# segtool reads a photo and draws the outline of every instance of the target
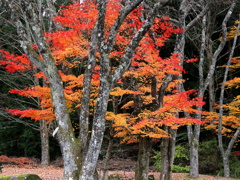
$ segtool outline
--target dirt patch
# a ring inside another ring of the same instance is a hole
[[[30,160],[27,158],[22,158],[18,159],[18,158],[14,160],[18,163],[15,165],[3,165],[2,173],[0,173],[0,176],[10,175],[23,174],[35,174],[39,176],[43,180],[61,180],[62,178],[63,172],[63,168],[58,166],[62,166],[62,162],[61,159],[57,159],[58,164],[53,165],[49,166],[43,166],[38,163],[34,160]],[[134,180],[134,171],[136,163],[134,160],[128,159],[118,158],[114,158],[116,159],[112,159],[109,163],[109,171],[108,173],[109,175],[113,174],[117,174],[122,177],[123,180]],[[234,180],[234,178],[225,178],[213,176],[205,175],[200,175],[200,177],[196,180]],[[173,173],[173,180],[189,180],[192,178],[189,178],[187,173]],[[151,172],[148,174],[152,174],[157,180],[159,177],[160,173],[155,172]],[[103,163],[101,160],[98,165],[99,174],[102,175],[102,172],[100,167],[102,167]],[[8,159],[6,157],[2,156],[2,160],[7,161],[13,161],[13,159],[12,158]],[[1,161],[1,157],[0,155],[0,159]]]
[[[114,158],[112,159],[107,163],[109,163],[108,168],[109,171],[134,171],[136,166],[136,162],[130,159],[118,158]],[[103,166],[104,161],[99,161],[98,164],[97,168],[101,170]]]
[[[41,167],[41,166],[33,168],[14,167],[5,166],[2,173],[0,173],[0,176],[10,175],[21,174],[37,174],[43,180],[61,180],[63,172],[63,168],[58,168],[54,166]],[[113,174],[117,174],[121,175],[122,179],[125,180],[134,180],[134,172],[122,171],[109,171],[109,175]],[[226,178],[213,176],[205,175],[200,175],[200,177],[196,180],[236,180],[238,179],[230,178]],[[174,173],[173,176],[173,180],[190,180],[186,173]],[[155,178],[159,179],[159,173],[155,173],[153,172],[149,174],[153,174]]]

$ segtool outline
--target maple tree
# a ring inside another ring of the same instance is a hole
[[[120,109],[131,109],[135,107],[134,96],[140,96],[140,107],[141,111],[137,113],[137,115],[133,116],[130,114],[119,114],[115,115],[111,113],[108,114],[114,119],[114,126],[117,131],[121,131],[116,134],[117,137],[123,137],[123,142],[131,143],[137,140],[133,138],[125,135],[129,133],[133,136],[136,135],[148,136],[152,138],[156,138],[169,137],[169,134],[158,128],[164,125],[172,127],[173,129],[177,129],[180,126],[188,124],[197,123],[201,123],[200,119],[196,119],[191,117],[181,117],[177,118],[175,113],[186,112],[190,115],[198,113],[201,113],[194,108],[203,106],[204,104],[201,97],[198,97],[191,99],[191,95],[195,93],[194,90],[185,91],[185,92],[174,91],[179,82],[177,80],[169,84],[169,85],[165,90],[174,94],[164,96],[162,107],[157,108],[157,110],[151,110],[154,106],[154,102],[155,98],[151,94],[152,89],[150,77],[153,76],[157,79],[157,83],[156,81],[158,92],[167,73],[170,74],[178,74],[182,68],[179,64],[179,60],[175,58],[176,62],[170,58],[171,60],[167,59],[167,63],[171,62],[172,66],[170,67],[164,65],[164,60],[159,61],[158,65],[162,63],[162,68],[159,68],[156,64],[155,60],[153,66],[150,62],[145,65],[148,67],[144,67],[143,62],[140,63],[142,66],[133,70],[129,71],[125,73],[124,78],[127,78],[128,76],[135,77],[134,79],[137,84],[137,90],[121,89],[118,87],[114,88],[110,95],[117,96],[121,96],[125,94],[132,94],[133,97],[125,104]]]
[[[105,124],[105,116],[107,108],[109,94],[114,84],[128,68],[135,50],[139,42],[150,28],[159,8],[166,2],[164,1],[154,2],[152,7],[148,9],[144,19],[141,19],[143,6],[136,7],[143,2],[140,0],[127,3],[116,1],[85,1],[81,4],[76,3],[62,9],[60,15],[55,18],[55,23],[60,23],[65,30],[43,34],[41,21],[36,21],[42,13],[35,13],[42,10],[35,2],[24,1],[18,6],[12,6],[14,2],[8,4],[11,8],[17,19],[17,32],[20,38],[23,38],[21,42],[21,46],[31,62],[43,72],[51,92],[52,102],[42,100],[42,105],[52,104],[58,128],[57,135],[63,153],[64,167],[64,179],[93,179],[96,163],[100,150]],[[71,124],[69,113],[72,107],[80,107],[79,122],[79,135],[76,137]],[[27,36],[26,31],[22,31],[24,24],[20,20],[22,17],[15,7],[24,9],[28,13],[24,14],[25,18],[22,20],[29,26],[35,41]],[[93,118],[93,122],[90,140],[88,140],[89,126],[89,118]],[[83,71],[76,74],[75,77],[70,75],[80,66],[83,67]],[[25,89],[34,95],[36,87]],[[65,75],[76,80],[64,80]],[[82,94],[79,96],[70,96],[76,92]],[[76,97],[79,104],[72,104]],[[15,93],[23,93],[23,91],[11,90]],[[79,81],[83,80],[83,85],[79,87]],[[66,89],[70,86],[75,86],[75,89]],[[24,7],[34,6],[37,7],[36,9]],[[15,110],[16,113],[27,113]],[[41,73],[37,75],[44,77]],[[92,112],[90,107],[94,107]],[[93,85],[95,80],[96,86]]]
[[[64,84],[64,94],[69,113],[82,105],[81,103],[83,84],[83,74],[77,75],[71,74],[67,75],[62,72],[64,71],[68,72],[73,70],[80,65],[84,67],[90,44],[89,40],[90,34],[93,29],[93,25],[96,21],[94,13],[90,15],[84,8],[90,8],[92,12],[97,12],[93,3],[88,5],[78,4],[71,5],[61,11],[61,16],[56,17],[55,21],[61,24],[61,26],[70,28],[70,30],[46,33],[47,41],[51,46],[51,52],[55,59],[55,63],[63,68],[59,73]],[[151,82],[150,77],[154,76],[156,83],[156,90],[160,88],[166,78],[166,74],[180,75],[183,70],[182,66],[179,65],[180,61],[177,56],[173,54],[170,58],[162,59],[159,55],[159,47],[162,47],[172,33],[179,33],[183,30],[174,28],[173,24],[169,22],[169,16],[155,19],[151,31],[144,37],[136,51],[131,63],[131,70],[124,74],[123,78],[134,78],[137,82],[137,90],[123,90],[116,86],[110,94],[113,96],[118,96],[126,94],[130,94],[140,96],[143,106],[157,106],[152,105],[155,97],[146,94],[151,94]],[[172,95],[164,96],[163,107],[156,110],[148,109],[144,109],[133,117],[128,114],[119,114],[107,113],[107,119],[115,118],[114,127],[118,130],[122,128],[120,132],[115,136],[124,136],[130,143],[132,139],[128,139],[127,133],[130,131],[131,136],[147,136],[151,138],[155,138],[170,137],[169,134],[160,128],[163,125],[172,127],[174,129],[186,124],[201,123],[196,119],[189,117],[176,118],[176,113],[185,111],[190,114],[198,112],[192,106],[203,106],[201,99],[197,99],[190,100],[189,96],[193,93],[193,91],[181,92],[175,91]],[[39,98],[42,109],[15,110],[9,110],[9,112],[15,115],[20,115],[20,117],[29,117],[35,120],[39,120],[43,118],[49,122],[56,118],[53,112],[53,106],[50,94],[50,87],[29,87],[22,90],[13,89],[9,92],[29,97],[30,96]],[[138,17],[141,14],[142,6],[129,15],[123,27],[117,37],[117,41],[110,55],[114,65],[111,71],[115,71],[115,67],[123,56],[123,53],[135,32],[133,28],[140,28],[143,24]],[[90,106],[95,107],[97,98],[99,89],[99,66],[97,61],[91,79],[91,91],[90,95],[91,99]],[[30,61],[24,56],[28,66],[24,66],[24,61],[20,65],[16,63],[12,65],[11,55],[6,52],[1,52],[5,54],[4,59],[6,60],[1,62],[9,72],[13,72],[13,69],[21,71],[30,69]],[[113,3],[109,7],[116,10],[116,14],[112,13],[106,14],[110,21],[106,23],[106,37],[119,11],[117,4]],[[177,87],[178,80],[176,80],[163,90],[172,91]],[[33,75],[38,78],[48,79],[43,72]],[[134,101],[130,101],[121,108],[129,109],[134,103]],[[39,48],[34,43],[32,47],[34,51],[38,52]],[[75,18],[81,15],[89,17],[87,18]],[[42,54],[39,54],[40,59],[43,59]],[[95,115],[91,110],[89,115]],[[197,60],[195,59],[186,61],[189,62]],[[154,38],[150,37],[154,34]],[[131,23],[134,19],[134,24]]]
[[[16,94],[27,97],[33,97],[38,98],[40,107],[40,109],[34,109],[32,108],[24,110],[16,109],[8,109],[8,112],[14,115],[20,115],[20,117],[27,117],[32,119],[36,121],[43,119],[49,123],[54,120],[55,120],[55,116],[52,107],[53,107],[51,97],[50,89],[47,85],[43,86],[38,85],[38,86],[27,87],[23,89],[10,89],[8,93]],[[31,70],[36,67],[32,66],[30,60],[24,55],[14,55],[4,50],[0,50],[0,54],[3,60],[0,61],[0,65],[5,68],[7,72],[12,73],[17,72],[15,71],[23,72]],[[71,108],[75,103],[75,105],[79,104],[79,98],[81,93],[77,92],[74,92],[71,90],[77,87],[83,87],[81,82],[82,76],[77,77],[73,75],[65,75],[60,72],[62,79],[66,84],[65,89],[65,93],[67,100],[68,98],[67,104],[69,108],[69,112],[73,111]],[[41,79],[46,79],[46,76],[41,72],[33,74],[34,77]]]
[[[70,115],[71,122],[69,127],[74,130],[75,137],[85,148],[79,148],[81,152],[79,156],[85,158],[87,151],[83,150],[89,146],[89,136],[93,131],[86,125],[93,120],[98,99],[101,73],[103,69],[101,65],[104,53],[103,43],[107,44],[107,38],[111,39],[111,29],[122,8],[134,1],[127,1],[119,3],[108,4],[105,18],[104,28],[96,25],[99,20],[98,15],[100,8],[96,6],[96,1],[90,1],[86,4],[72,5],[68,7],[60,7],[61,16],[56,17],[50,33],[46,27],[40,34],[37,27],[44,27],[48,18],[48,8],[44,8],[46,4],[54,1],[44,0],[42,6],[36,6],[35,1],[14,1],[10,0],[7,12],[11,11],[11,22],[18,30],[19,40],[16,36],[16,42],[22,45],[26,54],[22,57],[8,54],[7,58],[15,60],[28,57],[33,63],[36,58],[35,70],[39,67],[41,72],[33,77],[38,77],[40,82],[44,81],[44,87],[40,86],[30,87],[23,89],[14,89],[9,92],[30,96],[40,97],[42,106],[47,105],[41,109],[30,109],[22,111],[20,109],[8,110],[14,114],[39,119],[44,116],[50,124],[53,119],[59,122],[59,117],[55,116],[55,109],[54,100],[49,92],[54,91],[53,82],[48,79],[59,74],[61,79],[68,78],[62,81],[64,89],[64,96],[67,100],[67,111]],[[116,119],[117,126],[126,126],[126,128],[119,128],[119,134],[126,132],[125,140],[130,142],[136,140],[128,138],[135,136],[141,142],[141,134],[150,142],[156,128],[160,129],[157,136],[170,136],[174,137],[174,133],[162,131],[171,129],[153,121],[156,119],[164,123],[166,115],[169,120],[165,123],[174,128],[180,125],[173,123],[178,113],[182,117],[184,107],[177,109],[163,109],[168,106],[168,99],[185,97],[185,93],[195,98],[195,93],[190,95],[190,91],[186,91],[177,85],[183,82],[175,80],[180,79],[182,70],[175,72],[171,68],[172,64],[163,64],[167,59],[163,59],[154,64],[150,59],[158,59],[162,52],[151,50],[157,35],[153,27],[144,37],[146,39],[141,42],[143,46],[138,48],[131,63],[127,59],[126,62],[132,65],[131,71],[139,70],[139,74],[130,73],[122,78],[111,93],[109,110],[120,101],[118,112],[107,112],[105,119]],[[223,37],[217,48],[215,42],[216,38],[215,29],[220,24],[224,14],[211,9],[209,13],[204,16],[200,27],[198,22],[193,31],[188,31],[192,26],[195,14],[199,21],[204,14],[205,6],[211,1],[192,1],[180,0],[167,4],[172,7],[160,10],[167,13],[174,22],[178,21],[177,25],[185,30],[177,35],[172,60],[176,57],[181,59],[179,63],[184,64],[183,57],[190,56],[199,50],[200,61],[195,64],[194,68],[190,67],[193,75],[197,77],[194,81],[199,83],[199,87],[190,81],[189,85],[200,90],[198,96],[209,95],[209,111],[213,107],[214,99],[218,91],[214,85],[214,80],[218,81],[220,77],[214,78],[214,74],[221,72],[222,68],[216,68],[216,63],[226,62],[219,54],[224,46],[225,29],[221,30]],[[134,17],[130,13],[117,35],[117,40],[112,47],[109,57],[110,61],[109,74],[108,80],[111,81],[111,76],[122,62],[121,60],[124,56],[124,52],[132,38],[140,28],[148,15],[149,11],[157,1],[145,1],[138,10],[134,9]],[[187,124],[190,149],[190,176],[194,177],[198,176],[198,158],[197,151],[199,143],[200,124]],[[234,119],[234,111],[238,112],[237,104],[238,98],[231,104],[225,104],[222,110],[229,115],[222,117],[223,132],[235,131],[230,126],[237,127],[237,119]],[[56,74],[52,73],[50,78],[47,68],[42,62],[49,61],[48,53],[53,56],[58,70]],[[33,68],[25,68],[21,64],[10,61],[8,67],[6,61],[1,64],[13,72],[16,66],[20,72]],[[222,1],[212,4],[213,9],[219,9],[224,3],[224,8],[238,1],[226,2]],[[170,76],[175,78],[168,87],[164,88],[165,92],[160,90]],[[158,92],[157,97],[162,96],[161,107],[156,100],[153,89],[156,85]],[[230,41],[234,37],[236,26],[229,31],[226,41]],[[235,88],[240,84],[237,77],[229,82],[229,86]],[[233,8],[229,6],[229,11],[222,22],[224,26]],[[163,115],[162,119],[153,114],[160,108]],[[157,21],[167,24],[164,20],[166,17],[159,14]],[[79,115],[80,122],[75,129],[72,120],[76,120]],[[165,66],[170,68],[163,71],[169,76],[160,75],[161,71]],[[40,17],[39,23],[32,18],[36,13]],[[178,14],[172,13],[171,8],[179,8]],[[38,13],[27,9],[31,4]],[[155,85],[156,77],[150,74],[158,74],[157,80],[159,84]],[[196,66],[199,71],[199,77],[195,74]],[[156,44],[163,44],[159,37]],[[187,43],[185,48],[185,36],[189,38]],[[196,118],[201,119],[201,115],[197,112]],[[28,36],[24,36],[23,30],[27,31]],[[220,114],[216,114],[211,118],[215,119]],[[166,138],[170,143],[175,139]],[[188,41],[194,40],[194,46]],[[151,69],[155,65],[160,69]],[[56,25],[60,25],[60,28],[54,29]],[[200,30],[202,33],[201,38],[195,38],[200,36]],[[89,96],[85,93],[90,89]],[[8,52],[2,52],[3,57]],[[167,47],[168,53],[172,48]],[[43,45],[47,39],[47,46]],[[89,86],[86,86],[87,82],[91,82]],[[173,90],[180,88],[180,92]],[[169,156],[171,150],[167,148]],[[121,101],[124,97],[127,102]],[[216,21],[217,25],[211,26]],[[149,124],[148,119],[154,125]],[[55,7],[59,4],[54,2]],[[99,31],[99,38],[96,36]],[[167,167],[166,162],[163,168]],[[0,3],[5,5],[5,1]],[[140,75],[145,72],[145,76]],[[90,106],[85,106],[86,102]],[[80,134],[80,138],[76,137]]]
[[[24,117],[35,117],[35,119],[39,120],[39,123],[34,124],[29,126],[34,128],[33,129],[40,131],[41,143],[41,164],[45,165],[49,165],[50,161],[49,138],[49,132],[52,126],[53,125],[47,125],[46,123],[47,119],[46,121],[44,118],[48,119],[49,118],[48,114],[46,117],[46,112],[51,113],[51,108],[46,109],[43,111],[39,113],[39,112],[36,108],[40,108],[38,96],[37,94],[38,92],[31,87],[32,88],[27,88],[24,90],[16,90],[12,89],[9,93],[17,93],[24,94],[26,97],[31,98],[31,101],[27,100],[28,101],[23,104],[28,104],[27,107],[31,107],[36,109],[28,109],[23,111],[16,109],[17,110],[12,110],[8,111],[13,113],[12,114],[20,113],[21,114],[25,114],[21,116]],[[10,54],[9,52],[2,50],[0,50],[0,57],[5,60],[0,60],[0,64],[2,68],[2,69],[6,69],[6,71],[12,74],[14,74],[14,76],[18,75],[22,75],[25,77],[27,74],[30,75],[28,79],[30,79],[30,83],[27,85],[35,84],[35,86],[40,83],[39,82],[35,77],[31,77],[34,72],[35,70],[36,72],[36,67],[31,65],[31,63],[28,58],[24,55]],[[16,117],[10,116],[7,112],[3,112],[3,113],[5,117],[9,117],[14,119]],[[20,122],[23,124],[29,125],[25,120],[15,120]],[[19,84],[18,86],[10,86],[11,88],[16,87],[20,88]],[[43,90],[40,96],[44,96]],[[20,86],[24,88],[27,84]],[[41,87],[36,87],[36,89],[38,88],[39,89]],[[32,97],[31,94],[35,94]],[[49,90],[45,92],[47,93]],[[26,105],[23,106],[26,107]],[[29,92],[32,91],[31,93]],[[48,96],[50,95],[49,93]],[[52,116],[54,115],[49,115]]]
[[[125,109],[131,113],[116,114],[108,112],[108,120],[113,120],[114,122],[113,126],[117,132],[116,137],[121,137],[123,138],[122,142],[129,143],[140,141],[139,153],[141,152],[143,146],[149,149],[142,150],[149,154],[151,144],[151,139],[165,137],[170,138],[171,135],[163,129],[163,126],[167,126],[175,129],[186,124],[201,123],[201,120],[190,117],[177,117],[176,115],[181,112],[186,112],[190,114],[201,113],[194,108],[200,107],[204,104],[201,97],[191,99],[190,96],[195,92],[192,90],[181,92],[177,91],[176,88],[181,81],[176,79],[163,89],[162,90],[163,84],[168,75],[180,75],[184,69],[180,65],[180,59],[175,55],[164,59],[159,56],[159,47],[164,46],[164,43],[171,33],[177,33],[181,31],[180,29],[174,29],[172,24],[164,21],[164,24],[160,26],[163,33],[159,33],[157,38],[153,40],[149,35],[143,38],[138,49],[136,54],[133,59],[131,69],[124,74],[122,80],[123,84],[113,89],[113,90],[110,94],[116,98],[118,96],[120,101],[124,95],[128,97],[123,102],[121,109]],[[135,178],[138,179],[141,177],[147,178],[147,170],[143,170],[137,168]],[[146,163],[139,165],[136,167],[143,167],[147,169],[148,155],[145,155],[145,159],[137,161]],[[165,95],[163,101],[158,97],[166,91],[173,94],[169,95]],[[186,60],[189,62],[197,61],[197,59]],[[137,172],[139,171],[145,171],[145,175],[142,175],[143,172]],[[148,139],[147,141],[143,140],[143,143],[140,139]],[[164,34],[166,28],[167,34]],[[117,102],[119,105],[121,102]],[[145,141],[146,146],[144,144]]]

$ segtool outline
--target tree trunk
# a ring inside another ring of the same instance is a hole
[[[58,137],[62,153],[63,157],[64,169],[63,178],[61,179],[66,180],[79,180],[80,164],[80,150],[78,142],[76,140],[72,139],[72,141],[67,138],[65,138],[58,134]]]
[[[190,169],[189,176],[192,177],[198,177],[199,175],[199,159],[198,155],[199,139],[199,135],[195,136],[191,135],[192,136],[189,141],[190,149]],[[200,129],[200,127],[196,127],[196,126],[200,126],[199,125],[195,125],[195,132],[196,130],[196,129]]]
[[[89,53],[94,55],[98,51],[100,54],[100,88],[94,114],[90,141],[87,141],[88,145],[86,154],[82,159],[81,152],[85,150],[86,140],[82,135],[78,140],[75,136],[68,110],[64,93],[64,84],[57,68],[54,57],[52,56],[51,51],[44,35],[45,27],[43,21],[43,7],[41,3],[35,3],[35,1],[25,0],[14,1],[10,0],[6,5],[8,6],[8,10],[12,12],[12,22],[15,24],[19,38],[19,42],[24,52],[35,66],[37,66],[46,76],[50,87],[53,107],[53,111],[56,117],[57,127],[57,136],[63,156],[64,168],[63,180],[92,180],[97,177],[94,174],[103,138],[105,127],[105,115],[109,98],[109,94],[113,84],[122,77],[123,73],[127,70],[131,63],[131,59],[140,41],[152,25],[154,19],[155,18],[160,7],[165,4],[169,0],[163,0],[156,2],[151,10],[149,11],[148,16],[142,26],[134,36],[126,49],[122,59],[119,62],[119,66],[112,72],[113,68],[111,66],[109,56],[113,48],[117,33],[126,16],[138,6],[143,0],[139,0],[129,3],[123,7],[111,30],[108,39],[106,39],[104,31],[105,19],[105,12],[107,4],[106,0],[97,1],[98,8],[97,31],[93,31],[97,37],[97,41],[91,41],[96,44],[96,45],[89,49]],[[88,134],[88,122],[84,114],[84,125],[83,133]],[[32,48],[32,44],[37,44],[39,54]],[[87,68],[91,71],[92,68],[88,64]],[[87,108],[82,110],[90,110]]]
[[[109,65],[108,58],[101,58],[100,63],[101,68],[100,75],[100,87],[99,94],[97,100],[96,108],[94,113],[93,124],[91,139],[89,143],[88,150],[86,157],[84,161],[83,166],[81,170],[80,180],[92,180],[94,179],[93,175],[95,170],[98,158],[102,143],[104,133],[105,129],[105,117],[107,109],[110,92],[112,87],[111,82],[108,77],[109,77]]]
[[[49,139],[48,128],[45,120],[40,120],[40,128],[41,144],[41,164],[44,165],[48,165],[50,164],[50,160],[49,143]]]
[[[161,156],[162,160],[161,165],[161,169],[160,180],[172,180],[172,167],[174,160],[175,145],[176,141],[177,130],[173,129],[172,129],[169,127],[165,127],[165,131],[170,133],[169,134],[171,135],[171,138],[162,138],[161,149]]]
[[[224,172],[224,177],[227,178],[230,176],[229,160],[229,156],[233,146],[238,137],[240,132],[240,128],[237,129],[230,141],[226,150],[227,151],[224,150],[223,143],[223,134],[222,136],[223,123],[222,125],[223,120],[224,108],[223,110],[224,99],[224,95],[225,87],[228,76],[229,69],[231,64],[231,60],[232,60],[234,54],[235,48],[237,44],[238,33],[240,28],[240,22],[238,22],[238,24],[234,38],[233,44],[229,55],[228,61],[226,65],[224,76],[221,86],[220,96],[219,101],[219,113],[218,132],[218,139],[219,147],[221,154],[223,158]],[[230,11],[231,13],[236,3],[236,1],[232,1],[231,8],[228,10]],[[232,7],[232,10],[230,10],[231,9]]]
[[[112,150],[113,146],[113,140],[112,131],[114,131],[112,127],[110,127],[109,138],[109,143],[107,149],[106,155],[104,160],[103,169],[103,178],[101,179],[105,180],[108,180],[108,166],[111,155]]]
[[[137,164],[135,174],[135,180],[148,180],[149,166],[149,157],[152,146],[152,142],[151,138],[147,137],[140,137],[139,147],[138,156]]]
[[[229,156],[226,154],[224,154],[223,159],[224,172],[224,176],[225,178],[229,178],[230,176],[229,160]]]

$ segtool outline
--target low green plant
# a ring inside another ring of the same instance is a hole
[[[178,173],[184,173],[189,172],[189,167],[187,163],[185,163],[189,161],[189,153],[188,149],[185,144],[181,144],[183,145],[177,145],[175,149],[175,162],[172,168],[172,171]],[[154,161],[154,165],[156,169],[156,170],[160,171],[161,169],[161,153],[158,151],[154,151],[154,155],[155,154],[152,158]]]
[[[184,168],[182,165],[173,165],[172,170],[172,172],[179,173],[188,173],[190,171],[190,167],[186,165]]]
[[[113,174],[107,177],[109,178],[107,179],[112,180],[121,180],[122,178],[123,177],[119,174]]]
[[[239,157],[231,155],[229,158],[230,172],[230,176],[234,178],[240,178],[240,162]],[[223,162],[222,164],[221,162],[221,168],[219,172],[220,177],[221,176],[224,176]]]
[[[153,150],[154,156],[153,154],[152,159],[154,162],[154,166],[157,171],[160,171],[161,169],[161,153],[159,151]]]
[[[222,158],[220,154],[218,146],[218,142],[216,138],[208,140],[202,141],[201,141],[199,145],[199,172],[203,174],[217,174],[222,166]]]
[[[19,175],[7,176],[0,176],[0,180],[41,180],[41,179],[38,175],[32,174],[23,174]]]
[[[239,157],[233,156],[234,157],[230,158],[230,169],[231,177],[238,178],[240,178],[240,167],[239,169],[240,165],[240,162]]]

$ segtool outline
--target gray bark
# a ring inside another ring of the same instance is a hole
[[[174,159],[174,152],[171,151],[175,150],[175,139],[170,140],[172,141],[165,139],[163,139],[162,146],[163,148],[165,147],[166,149],[162,149],[161,147],[161,153],[162,157],[164,156],[169,157],[169,158],[162,161],[162,165],[163,169],[162,168],[161,173],[160,180],[171,180],[172,178],[172,167]],[[186,0],[182,0],[179,9],[179,16],[178,18],[179,28],[186,29],[186,23],[185,19],[188,14],[190,7],[189,5],[190,1]],[[185,35],[186,31],[184,31],[184,32],[177,35],[174,51],[175,54],[178,54],[180,60],[181,60],[180,64],[183,66],[184,53],[185,43]],[[171,130],[173,138],[176,138],[177,132]],[[191,26],[190,25],[188,31],[190,28],[194,26],[192,25],[196,22],[195,19],[193,24],[193,21]],[[184,90],[182,85],[181,83],[179,89],[182,90]],[[166,154],[171,146],[172,150],[167,154]],[[167,167],[163,167],[165,163],[167,163]],[[181,77],[176,77],[179,79],[181,79]],[[169,161],[172,159],[172,162]]]
[[[217,60],[226,43],[226,36],[227,28],[226,24],[228,21],[232,13],[236,1],[233,1],[233,2],[226,15],[224,20],[223,21],[222,26],[223,38],[221,42],[215,52],[214,52],[210,67],[206,78],[204,79],[203,73],[204,55],[205,41],[206,41],[205,37],[206,37],[205,33],[207,32],[205,30],[206,26],[206,22],[205,18],[203,19],[202,40],[202,45],[200,54],[199,71],[200,84],[199,87],[199,97],[203,97],[204,94],[206,90],[215,71],[215,68]],[[194,178],[198,177],[199,173],[198,168],[198,151],[200,132],[200,125],[194,125],[194,130],[192,126],[187,127],[188,131],[188,135],[190,148],[190,177]],[[196,117],[201,120],[201,114],[197,114]],[[200,107],[198,110],[202,110]]]
[[[171,138],[162,138],[161,147],[161,153],[162,163],[161,161],[162,166],[161,167],[160,180],[171,180],[172,178],[172,167],[174,160],[175,143],[177,132],[176,130],[170,129],[170,127],[165,127],[166,132],[168,132],[171,136]],[[177,36],[174,50],[174,54],[177,54],[179,58],[181,60],[180,64],[183,65],[184,54],[185,40],[185,30],[183,33],[177,34]],[[189,9],[190,11],[189,1],[187,0],[182,0],[179,9],[178,26],[183,29],[185,29],[185,17],[187,16]],[[169,81],[180,78],[179,79],[182,77],[178,77],[169,75],[163,84],[164,85],[169,83]],[[164,91],[160,93],[159,99],[160,98],[161,98],[160,102],[162,102],[159,104],[162,104],[163,96],[163,92],[165,92],[165,88]],[[191,26],[198,21],[193,20],[195,21]]]
[[[78,179],[79,173],[79,160],[80,162],[79,154],[80,150],[79,147],[79,143],[75,137],[74,133],[72,130],[73,128],[70,119],[67,106],[66,104],[66,100],[64,94],[63,84],[61,78],[59,74],[53,58],[46,45],[45,51],[48,52],[43,54],[42,54],[44,58],[46,67],[46,75],[50,85],[51,92],[54,110],[55,115],[58,126],[59,129],[57,133],[57,137],[59,141],[63,156],[64,166],[64,172],[63,179],[74,179],[72,180]]]
[[[20,44],[24,52],[32,62],[36,66],[45,73],[49,82],[51,92],[54,111],[58,127],[57,136],[62,152],[64,165],[64,171],[63,180],[93,180],[97,161],[101,146],[105,127],[105,116],[108,104],[109,94],[114,84],[123,74],[128,68],[135,50],[142,38],[151,26],[153,21],[157,14],[158,9],[168,1],[162,0],[154,4],[147,17],[142,27],[137,32],[128,46],[124,55],[120,62],[119,67],[115,70],[113,74],[110,74],[110,69],[109,53],[111,52],[116,36],[121,25],[126,16],[140,4],[143,0],[138,0],[124,5],[113,27],[106,42],[104,38],[104,23],[106,4],[105,0],[97,2],[99,12],[97,22],[93,31],[87,69],[85,73],[84,82],[85,87],[83,97],[87,97],[91,88],[90,79],[95,62],[96,52],[100,52],[100,88],[94,113],[92,130],[90,140],[86,139],[88,131],[88,121],[89,99],[83,100],[83,104],[81,112],[80,123],[81,126],[79,138],[76,138],[73,129],[68,111],[64,94],[64,89],[63,84],[53,57],[44,36],[44,26],[42,14],[43,8],[42,4],[33,0],[21,0],[17,2],[10,0],[7,5],[9,10],[11,11],[12,19],[16,26]],[[38,53],[32,48],[32,44],[38,45]],[[40,53],[44,60],[41,60]]]
[[[22,49],[26,53],[29,58],[39,69],[45,73],[50,84],[51,93],[53,102],[54,112],[56,116],[56,120],[59,128],[57,135],[63,155],[64,165],[64,172],[63,179],[78,179],[79,174],[78,155],[79,151],[78,144],[73,134],[71,122],[69,116],[65,98],[63,91],[63,86],[61,78],[59,74],[54,60],[44,37],[43,30],[41,7],[37,6],[34,2],[25,1],[21,1],[21,4],[16,5],[15,2],[9,2],[9,6],[13,12],[12,13],[17,31],[19,36]],[[39,49],[39,53],[43,56],[44,61],[42,61],[37,53],[33,50],[31,46],[32,44],[36,44]],[[23,25],[22,21],[26,22],[26,26]]]
[[[50,165],[50,159],[49,142],[49,137],[48,128],[45,120],[40,120],[40,128],[41,144],[41,164],[44,165]]]
[[[172,180],[172,167],[174,160],[175,145],[176,141],[177,130],[171,129],[170,127],[166,127],[163,129],[171,135],[171,138],[162,138],[161,147],[161,159],[162,157],[161,167],[160,180]]]
[[[89,106],[90,100],[91,84],[92,72],[95,66],[96,62],[96,54],[99,42],[98,36],[98,32],[100,29],[102,25],[100,21],[102,17],[98,17],[98,20],[92,32],[91,39],[90,47],[88,57],[88,62],[87,67],[84,74],[84,80],[82,97],[81,102],[81,106],[79,118],[79,122],[80,128],[79,137],[81,144],[81,151],[82,161],[84,161],[84,158],[86,154],[87,148],[89,125]]]
[[[190,148],[190,169],[189,176],[192,177],[198,177],[199,175],[199,159],[198,155],[199,141],[200,129],[199,125],[195,125],[195,133],[194,135],[190,126],[186,127],[188,128],[188,136]]]
[[[152,146],[151,143],[152,140],[150,138],[146,137],[140,137],[139,144],[138,158],[137,163],[135,174],[135,180],[148,180],[149,166],[149,157]]]
[[[238,136],[240,133],[240,126],[237,130],[234,135],[231,139],[226,150],[225,151],[223,146],[222,127],[223,110],[224,96],[224,92],[227,79],[229,70],[229,66],[231,65],[231,61],[233,56],[237,41],[239,29],[240,29],[240,22],[239,20],[238,26],[236,30],[232,47],[225,70],[224,78],[221,86],[220,99],[219,107],[220,105],[219,113],[218,132],[218,141],[221,154],[223,158],[224,172],[224,177],[228,178],[230,175],[229,160],[229,156],[231,152],[234,142],[236,141]]]
[[[103,176],[102,180],[108,180],[108,167],[111,156],[113,145],[113,136],[111,135],[111,131],[113,131],[113,130],[110,126],[109,141],[107,149],[106,154],[106,155],[104,159],[103,170]]]

